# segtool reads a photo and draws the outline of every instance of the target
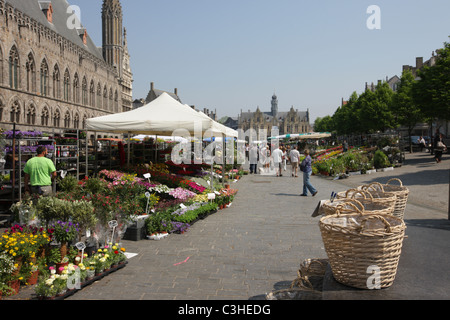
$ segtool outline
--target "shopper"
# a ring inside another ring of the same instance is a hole
[[[446,149],[447,148],[445,144],[444,145],[443,134],[439,134],[439,135],[435,140],[435,146],[434,144],[435,152],[435,159],[436,163],[440,163],[442,161],[442,157],[443,153]]]
[[[316,196],[318,192],[312,185],[310,181],[310,178],[312,174],[312,161],[309,153],[309,149],[304,151],[305,156],[306,156],[301,165],[301,169],[303,172],[303,192],[300,196],[308,196],[308,189],[312,196]]]
[[[272,156],[277,178],[282,176],[283,154],[282,150],[278,147],[276,147],[274,151],[273,149]]]
[[[293,146],[293,147],[289,155],[292,168],[292,176],[294,177],[298,177],[298,171],[300,155],[299,151],[297,150],[297,146]]]
[[[56,169],[53,162],[46,157],[48,152],[46,146],[39,146],[37,149],[37,156],[29,160],[28,161],[24,169],[25,176],[24,181],[25,187],[25,191],[32,194],[47,196],[52,194],[52,182],[56,177]]]
[[[250,174],[257,174],[257,165],[259,160],[258,157],[258,149],[256,145],[254,144],[252,144],[249,151],[250,170]]]

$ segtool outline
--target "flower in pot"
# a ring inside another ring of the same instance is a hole
[[[57,221],[53,226],[54,232],[53,234],[56,240],[61,244],[60,249],[62,259],[67,256],[68,243],[75,239],[78,235],[79,231],[78,224],[75,224],[70,221],[66,222],[62,221]]]

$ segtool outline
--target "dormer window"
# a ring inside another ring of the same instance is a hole
[[[83,42],[84,45],[87,45],[87,39],[88,35],[87,34],[87,30],[84,28],[80,28],[78,29],[77,30],[78,34]]]
[[[52,20],[53,9],[52,5],[50,1],[40,1],[39,3],[40,7],[47,19],[49,23],[53,23]]]

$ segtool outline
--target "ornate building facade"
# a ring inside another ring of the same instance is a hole
[[[270,135],[274,127],[278,128],[280,135],[306,133],[311,132],[310,118],[309,111],[300,111],[293,107],[287,112],[279,112],[278,105],[278,98],[274,93],[271,103],[271,112],[262,112],[258,106],[256,112],[247,111],[249,112],[241,112],[238,118],[238,128],[245,132],[253,128],[257,133],[261,130],[266,130],[269,135]]]
[[[126,38],[122,25],[122,9],[119,0],[104,0],[102,9],[103,31],[103,46],[99,49],[89,36],[88,30],[84,28],[69,4],[62,0],[45,1],[31,0],[0,0],[0,126],[8,131],[15,122],[19,130],[33,130],[58,133],[66,129],[83,129],[87,119],[104,115],[132,110],[132,76]]]

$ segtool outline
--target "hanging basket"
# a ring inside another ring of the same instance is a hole
[[[363,289],[380,289],[390,287],[394,282],[405,234],[406,226],[403,220],[391,215],[364,215],[357,211],[351,214],[326,216],[321,219],[319,224],[325,249],[327,253],[334,278],[340,283],[352,287]]]
[[[396,201],[393,213],[393,215],[401,219],[404,219],[404,215],[409,195],[409,189],[403,185],[402,181],[398,178],[394,178],[389,180],[386,184],[381,184],[377,182],[373,183],[368,186],[360,187],[361,188],[366,188],[367,191],[369,188],[390,194],[391,196],[394,195],[396,196]],[[391,185],[390,183],[395,181],[399,183],[399,185]]]

